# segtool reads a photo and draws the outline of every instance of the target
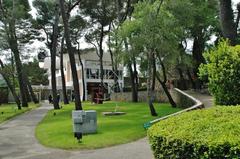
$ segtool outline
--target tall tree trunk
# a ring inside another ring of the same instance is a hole
[[[55,12],[55,17],[53,29],[53,34],[51,42],[51,46],[50,50],[51,56],[51,83],[52,87],[53,103],[54,109],[60,109],[59,104],[58,98],[57,95],[56,76],[56,59],[57,45],[57,41],[59,30],[58,32],[59,16],[59,7],[56,3]]]
[[[26,74],[24,72],[24,79],[27,85],[32,101],[36,104],[39,103],[39,102],[36,97],[33,90],[30,82]]]
[[[115,70],[115,65],[113,57],[114,59],[113,54],[113,53],[110,48],[109,46],[109,51],[111,59],[112,69],[112,70],[114,73],[114,90],[115,94],[117,91],[118,93],[120,89],[119,88],[118,80],[117,73],[116,74],[117,70]]]
[[[101,26],[100,40],[99,43],[99,55],[100,69],[100,73],[101,87],[101,91],[104,96],[104,75],[103,70],[104,72],[103,65],[103,44],[104,32],[104,28],[102,24]]]
[[[63,59],[64,44],[64,37],[62,37],[61,47],[60,58],[60,68],[61,74],[62,88],[62,92],[64,104],[69,104],[69,101],[67,96],[66,85],[64,72]]]
[[[14,56],[11,50],[11,62],[12,74],[11,79],[12,77],[12,85],[15,90],[15,78],[16,80],[15,75],[15,69]]]
[[[192,88],[195,89],[196,89],[196,86],[194,80],[192,79],[192,75],[189,68],[187,70],[187,75],[192,85]]]
[[[117,93],[115,92],[120,92],[120,88],[118,80],[118,76],[120,75],[117,75],[117,69],[118,71],[117,66],[117,64],[115,60],[114,62],[114,57],[113,52],[110,46],[111,41],[110,37],[110,33],[109,35],[108,42],[108,46],[111,59],[112,69],[112,70],[114,73],[114,92]],[[109,33],[111,29],[111,23],[109,26]]]
[[[205,63],[205,59],[204,59],[203,55],[205,44],[205,42],[202,34],[201,31],[197,31],[199,32],[195,34],[197,35],[194,35],[193,49],[192,51],[193,57],[195,64],[195,66],[193,70],[194,74],[196,78],[195,83],[196,88],[199,89],[201,88],[201,82],[199,78],[198,79],[198,74],[199,70],[198,69],[200,65],[200,64]]]
[[[156,76],[164,91],[167,96],[169,101],[173,108],[174,107],[175,108],[176,106],[177,108],[177,106],[170,93],[166,85],[166,83],[162,82],[159,76],[160,75],[156,75]]]
[[[116,92],[120,92],[120,86],[118,80],[120,75],[121,75],[119,70],[119,74],[117,76],[117,72],[118,68],[117,64],[116,64],[112,67],[115,72],[114,81],[114,91]]]
[[[138,89],[139,83],[138,78],[138,74],[136,61],[136,57],[134,55],[133,60],[133,66],[134,70],[133,71],[134,75],[134,79],[135,85],[134,84],[135,88],[135,89],[138,97]]]
[[[26,79],[28,78],[25,77],[25,73],[22,74],[24,74],[23,77],[23,81],[26,87],[24,87],[24,90],[26,94],[27,101],[29,102],[33,101],[32,100],[28,87],[27,80]]]
[[[78,110],[82,110],[82,106],[80,98],[79,84],[77,72],[76,67],[76,63],[74,53],[71,42],[70,37],[70,35],[68,23],[68,19],[65,11],[64,0],[59,0],[61,11],[64,27],[64,35],[66,42],[68,52],[69,56],[70,62],[72,73],[73,82],[75,98],[75,109]]]
[[[22,64],[20,58],[20,52],[19,54],[17,39],[15,31],[15,22],[13,21],[9,23],[9,28],[10,32],[9,39],[8,38],[10,48],[14,55],[14,56],[16,67],[18,78],[19,85],[20,89],[21,98],[22,102],[22,107],[28,107],[28,103],[26,93],[25,87],[26,89],[27,87],[24,81],[23,75],[23,71]]]
[[[156,59],[153,59],[153,53],[151,52],[149,53],[148,54],[148,77],[147,84],[148,98],[148,102],[150,110],[152,116],[156,116],[159,114],[157,114],[153,104],[154,100],[154,92],[152,88],[153,78],[152,74],[153,72],[153,61]]]
[[[133,71],[131,62],[128,63],[128,68],[130,75],[131,84],[132,94],[132,102],[138,102],[138,92],[137,91],[139,90],[136,90],[136,85],[134,75],[134,71]]]
[[[3,77],[6,82],[6,83],[12,94],[19,110],[21,110],[21,103],[19,97],[18,97],[16,92],[15,89],[11,83],[9,78],[8,78],[7,74],[5,74],[3,70],[0,69],[0,73],[1,73]],[[0,65],[2,69],[4,69],[4,65],[2,61],[1,60],[0,58]]]
[[[128,69],[129,69],[131,82],[132,94],[132,102],[138,102],[138,88],[136,87],[136,83],[134,82],[136,82],[135,78],[134,71],[132,68],[133,58],[130,58],[127,65]],[[128,47],[127,41],[125,39],[124,44],[127,52],[129,52]]]
[[[158,59],[160,63],[163,76],[163,80],[161,80],[160,76],[157,72],[156,77],[157,79],[161,85],[164,91],[167,96],[169,101],[172,106],[173,107],[177,107],[177,106],[170,93],[166,85],[167,79],[166,71],[165,66],[160,56],[158,56]]]
[[[78,42],[77,41],[78,45],[78,56],[81,67],[82,72],[82,76],[83,90],[83,96],[82,94],[83,98],[83,101],[85,101],[85,83],[84,70],[84,66],[81,58],[80,47],[80,43]]]
[[[205,43],[204,38],[202,34],[203,33],[199,33],[194,36],[193,48],[192,52],[193,56],[193,58],[196,64],[195,68],[196,68],[197,71],[199,66],[199,65],[203,63],[205,63],[205,58],[204,60],[203,54],[205,46]]]
[[[220,16],[221,26],[222,32],[224,37],[230,40],[230,44],[232,45],[236,45],[237,43],[237,31],[236,24],[234,22],[234,18],[232,6],[232,1],[230,0],[220,0]]]
[[[183,72],[181,68],[179,66],[177,69],[178,71],[180,79],[179,77],[180,87],[180,89],[185,90],[187,89],[186,82],[184,78]]]
[[[152,53],[152,70],[153,68],[152,75],[152,83],[151,90],[154,91],[155,91],[156,76],[156,66],[155,53]]]

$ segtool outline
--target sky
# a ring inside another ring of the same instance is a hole
[[[239,2],[240,2],[240,0],[232,0],[233,3],[236,4]]]

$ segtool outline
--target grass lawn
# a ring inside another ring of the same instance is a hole
[[[87,135],[83,136],[83,139],[81,143],[76,142],[78,141],[73,137],[72,127],[71,112],[74,108],[73,104],[66,105],[60,110],[51,110],[39,124],[36,129],[36,136],[42,145],[66,149],[92,149],[105,147],[125,143],[139,139],[146,136],[146,130],[144,130],[143,125],[144,123],[154,119],[155,118],[150,116],[148,104],[144,103],[135,103],[117,102],[118,107],[118,111],[126,112],[126,115],[118,116],[103,116],[101,112],[110,111],[114,111],[116,104],[116,102],[106,102],[101,105],[93,105],[88,102],[82,104],[85,110],[96,110],[97,112],[98,132],[95,134]],[[173,108],[168,104],[155,104],[159,117],[167,115],[175,112],[181,110],[178,108]],[[53,116],[54,111],[57,115]]]
[[[22,109],[20,110],[17,109],[17,105],[15,104],[4,104],[0,105],[0,123],[4,122],[5,121],[18,115],[30,110],[39,106],[39,104],[37,104],[29,103],[29,107],[28,108],[22,107]]]

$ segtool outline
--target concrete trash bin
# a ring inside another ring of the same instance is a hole
[[[73,130],[75,137],[80,138],[82,137],[82,134],[87,134],[96,133],[97,131],[97,114],[95,110],[90,110],[86,111],[82,110],[73,110],[72,113],[73,126]]]

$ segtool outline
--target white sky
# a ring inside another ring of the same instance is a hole
[[[239,2],[240,2],[240,0],[232,0],[233,3],[236,4]]]

